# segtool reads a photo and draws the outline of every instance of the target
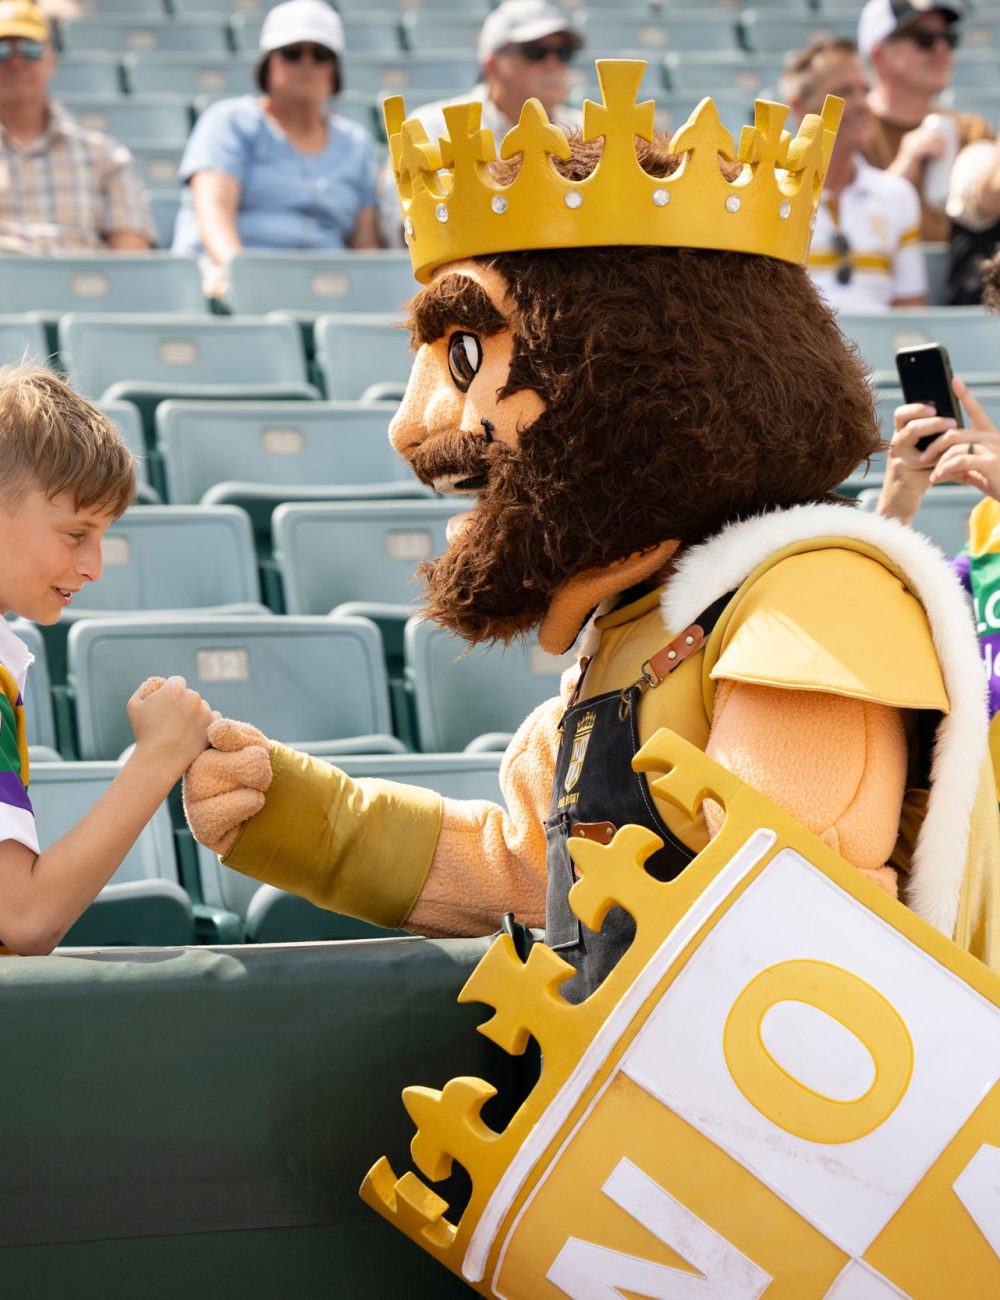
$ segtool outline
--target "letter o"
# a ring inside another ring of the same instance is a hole
[[[744,988],[729,1011],[723,1035],[724,1054],[732,1078],[749,1103],[774,1124],[797,1137],[826,1145],[855,1141],[876,1129],[892,1114],[907,1091],[913,1068],[913,1045],[904,1021],[884,996],[864,980],[838,966],[815,960],[786,961],[762,971]],[[843,1101],[815,1092],[789,1074],[769,1053],[761,1035],[761,1021],[775,1003],[796,1000],[818,1009],[840,1023],[866,1047],[875,1064],[875,1079],[867,1091],[855,1100]]]

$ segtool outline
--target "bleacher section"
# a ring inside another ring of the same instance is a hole
[[[414,570],[444,548],[446,521],[468,502],[431,498],[388,444],[387,432],[413,361],[402,319],[415,286],[406,253],[245,252],[231,262],[229,303],[205,302],[197,262],[161,251],[150,255],[0,257],[0,362],[30,359],[61,371],[116,422],[138,459],[139,501],[106,535],[103,581],[84,590],[54,629],[17,624],[36,657],[27,691],[33,794],[44,843],[56,838],[105,787],[131,738],[124,703],[145,675],[180,672],[222,712],[257,723],[269,735],[338,761],[349,772],[424,784],[458,797],[499,798],[497,752],[530,709],[558,692],[562,662],[532,646],[474,651],[415,617],[420,593]],[[191,124],[213,99],[253,92],[256,39],[270,0],[86,0],[81,18],[57,23],[56,95],[79,117],[129,145],[150,192],[162,246],[168,247],[179,200],[177,167]],[[649,60],[641,94],[657,99],[659,126],[675,130],[703,95],[712,94],[731,132],[752,121],[754,95],[774,96],[785,52],[825,32],[853,35],[860,3],[790,0],[748,8],[718,0],[713,4],[596,4],[572,10],[589,39],[574,68],[574,103],[598,93],[593,58],[624,53]],[[229,872],[191,842],[174,799],[156,817],[107,890],[68,937],[73,943],[258,942],[359,936],[372,930]],[[469,88],[476,80],[475,38],[491,0],[336,0],[347,29],[346,84],[337,109],[368,127],[386,156],[380,100],[402,92],[409,107]],[[884,436],[900,399],[892,353],[906,343],[941,340],[993,418],[1000,421],[1000,320],[980,310],[935,308],[840,319],[870,367]],[[949,103],[1000,118],[1000,14],[980,6],[967,23]],[[973,492],[943,487],[928,495],[914,525],[948,550],[959,548]],[[851,475],[840,490],[872,510],[884,470],[884,454]],[[927,246],[933,301],[940,302],[946,249]]]

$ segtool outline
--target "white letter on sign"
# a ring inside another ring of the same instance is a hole
[[[547,1274],[547,1279],[574,1300],[621,1300],[622,1289],[656,1300],[756,1300],[773,1279],[628,1160],[623,1157],[601,1189],[624,1210],[699,1271],[695,1275],[575,1238],[569,1237]]]
[[[1000,1258],[1000,1148],[984,1144],[968,1164],[954,1184],[954,1191],[989,1243],[995,1254]]]

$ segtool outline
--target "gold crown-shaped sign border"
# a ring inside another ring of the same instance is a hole
[[[493,133],[481,128],[481,103],[455,104],[443,109],[447,134],[434,143],[417,118],[406,118],[401,97],[386,99],[384,113],[407,242],[416,278],[425,283],[439,266],[471,256],[532,249],[622,245],[702,248],[743,252],[805,264],[813,223],[844,103],[829,95],[821,115],[807,114],[794,138],[784,128],[788,106],[757,100],[754,126],[744,126],[737,149],[711,98],[704,98],[671,140],[671,150],[682,162],[669,177],[655,178],[640,167],[633,138],[653,138],[655,104],[635,101],[646,63],[640,60],[599,60],[596,64],[603,103],[584,102],[583,141],[604,140],[602,155],[594,171],[582,180],[567,180],[551,161],[570,158],[567,135],[549,121],[538,100],[527,100],[517,125],[502,139],[500,158],[522,157],[519,172],[509,185],[500,185],[487,166],[497,158]],[[732,181],[720,169],[720,158],[740,166]]]

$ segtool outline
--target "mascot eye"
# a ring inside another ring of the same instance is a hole
[[[482,360],[482,349],[479,339],[473,334],[466,332],[459,332],[452,335],[449,341],[448,357],[450,373],[455,384],[461,392],[467,392],[480,367]]]

